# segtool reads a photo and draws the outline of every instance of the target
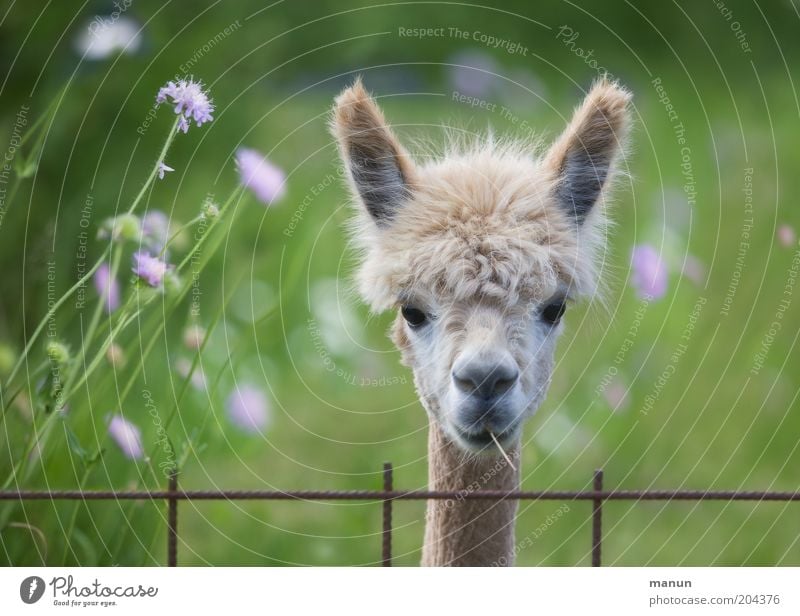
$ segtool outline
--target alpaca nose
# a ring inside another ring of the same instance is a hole
[[[452,372],[452,378],[457,388],[465,394],[488,400],[498,397],[512,388],[519,378],[519,370],[510,357],[501,361],[495,362],[456,362]]]

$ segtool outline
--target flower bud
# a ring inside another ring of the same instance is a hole
[[[0,344],[0,375],[4,376],[11,372],[13,366],[16,360],[16,356],[12,347],[4,343]]]
[[[179,293],[181,289],[182,283],[180,276],[176,273],[174,269],[169,269],[165,274],[163,280],[163,286],[164,290],[167,295],[175,295]]]
[[[123,349],[118,344],[114,343],[109,346],[106,352],[106,358],[111,365],[115,368],[122,368],[126,365],[126,360]]]
[[[98,234],[98,239],[108,239],[109,237],[115,240],[123,240],[139,242],[141,238],[141,224],[139,218],[132,214],[124,214],[119,216],[107,219],[101,224]]]
[[[215,220],[219,217],[220,213],[218,206],[212,201],[208,200],[202,205],[202,214],[205,219],[210,222]]]
[[[65,365],[69,360],[69,349],[65,344],[55,341],[49,341],[46,350],[49,359],[52,362],[59,365]]]
[[[139,218],[132,214],[125,214],[116,218],[115,231],[116,237],[124,240],[135,241],[139,241],[141,234],[141,224]]]
[[[195,351],[199,350],[206,335],[206,330],[198,324],[192,324],[187,326],[183,334],[183,342],[186,348]]]

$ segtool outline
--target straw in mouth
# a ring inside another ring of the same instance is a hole
[[[489,431],[489,433],[494,443],[504,458],[511,468],[515,471],[517,470],[510,458],[501,445],[493,432]]]

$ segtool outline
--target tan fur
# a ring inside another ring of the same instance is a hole
[[[332,129],[340,146],[342,158],[346,160],[349,154],[348,149],[356,144],[372,152],[375,159],[388,155],[394,155],[408,182],[412,182],[414,166],[407,152],[396,138],[386,122],[382,112],[364,88],[360,78],[357,78],[354,84],[339,95],[335,102]]]
[[[514,518],[519,504],[516,500],[489,500],[467,499],[466,495],[482,490],[514,491],[519,487],[519,473],[502,458],[494,455],[466,456],[448,440],[436,423],[431,423],[429,433],[429,489],[439,491],[452,491],[460,494],[455,499],[430,500],[428,504],[422,562],[422,566],[510,566],[514,564]],[[519,448],[507,452],[518,470]]]
[[[455,446],[440,423],[447,412],[438,400],[467,327],[488,346],[512,337],[507,330],[514,324],[527,324],[526,315],[560,293],[575,298],[594,295],[598,289],[598,250],[604,246],[606,230],[605,194],[613,176],[621,144],[627,133],[629,92],[606,80],[597,81],[570,123],[546,154],[532,150],[528,142],[504,142],[488,138],[450,150],[444,157],[416,164],[387,125],[384,116],[359,80],[337,98],[331,125],[345,163],[351,165],[353,153],[379,161],[393,161],[408,189],[389,204],[367,204],[369,196],[354,178],[357,170],[350,166],[352,194],[367,207],[357,207],[352,234],[362,253],[357,277],[360,293],[375,312],[406,305],[438,307],[444,332],[452,339],[436,358],[416,356],[405,321],[398,315],[392,334],[406,364],[414,368],[418,393],[432,420],[429,442],[430,488],[450,490],[464,489],[497,463],[496,455],[467,455]],[[429,502],[423,565],[513,563],[515,502],[469,501],[445,509],[442,502]],[[587,151],[590,165],[580,166],[581,178],[590,177],[596,161],[606,162],[606,170],[598,166],[599,200],[579,222],[558,200],[571,165]],[[532,346],[521,343],[513,348],[514,359],[524,372],[521,379],[534,410],[544,395],[552,369],[552,350],[531,358]],[[519,474],[506,467],[478,489],[517,489]],[[492,331],[491,313],[508,320],[503,332]]]
[[[632,95],[618,85],[603,79],[595,84],[579,107],[575,111],[570,123],[550,149],[545,162],[555,171],[561,168],[569,151],[578,147],[582,147],[591,150],[597,148],[603,140],[609,139],[619,141],[619,151],[624,150],[629,129],[629,106]],[[606,127],[612,129],[607,132]]]

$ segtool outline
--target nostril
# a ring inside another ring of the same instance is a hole
[[[501,395],[510,390],[517,382],[519,373],[516,367],[501,364],[489,368],[473,366],[469,366],[453,370],[452,375],[454,383],[459,390],[469,395],[476,395],[488,399]]]
[[[467,394],[472,394],[476,388],[476,384],[470,377],[470,373],[466,371],[459,373],[454,370],[452,373],[453,380],[458,389]]]
[[[502,375],[497,378],[494,384],[494,391],[495,395],[499,395],[511,389],[517,381],[519,376],[518,371],[514,370],[513,372],[509,372],[505,375]]]

